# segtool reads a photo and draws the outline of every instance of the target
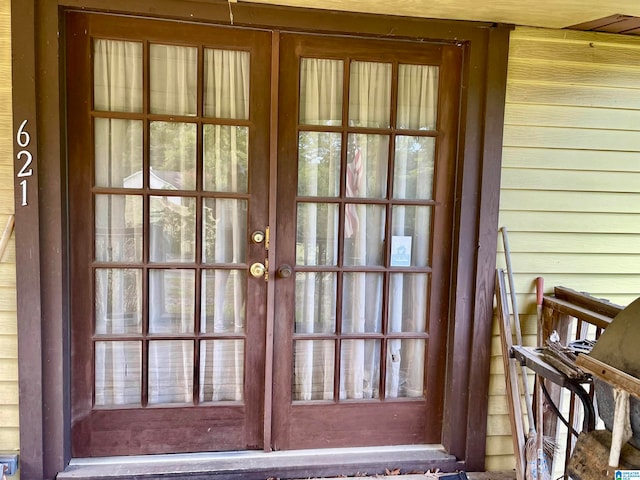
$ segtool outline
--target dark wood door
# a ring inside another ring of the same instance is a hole
[[[267,226],[268,171],[269,105],[262,100],[270,95],[270,33],[102,15],[71,13],[67,15],[67,60],[69,217],[70,221],[72,384],[72,453],[75,457],[263,448],[263,429],[266,283],[260,272],[267,254],[263,234]]]
[[[336,38],[283,34],[280,45],[280,107],[278,185],[277,264],[291,275],[276,279],[275,346],[274,448],[281,449],[441,443],[450,266],[457,115],[459,104],[461,51],[455,46],[418,44],[414,42]]]
[[[456,140],[461,54],[456,46],[400,41],[289,34],[70,12],[67,17],[68,166],[71,285],[72,443],[74,456],[86,456],[250,449],[285,449],[441,443]],[[268,218],[276,217],[276,242],[269,243]]]

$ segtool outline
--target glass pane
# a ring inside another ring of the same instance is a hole
[[[185,340],[161,340],[149,342],[148,393],[148,404],[173,403],[193,403],[193,341]]]
[[[143,103],[142,45],[142,43],[100,39],[95,39],[93,44],[94,52],[94,109],[104,111],[129,112],[141,112]]]
[[[334,380],[335,348],[333,340],[299,340],[294,343],[294,366],[293,399],[298,401],[321,400],[332,400],[334,395]]]
[[[345,226],[344,257],[343,261],[345,266],[382,266],[384,257],[384,245],[386,213],[385,207],[377,205],[355,204],[345,204]]]
[[[151,189],[180,190],[194,190],[196,185],[196,143],[197,139],[196,124],[188,123],[160,122],[150,122],[150,176],[149,181]]]
[[[186,197],[158,196],[150,196],[150,221],[149,256],[151,262],[193,262],[195,258],[195,204],[195,198]]]
[[[227,263],[246,263],[247,215],[247,201],[243,200],[223,199],[216,199],[210,198],[203,201],[203,245],[202,254],[204,263],[214,264]]]
[[[151,112],[157,114],[167,114],[196,116],[197,112],[197,47],[189,47],[153,44],[150,47],[150,104]]]
[[[208,270],[203,273],[202,280],[201,332],[209,333],[244,333],[245,319],[246,293],[246,271],[234,270]]]
[[[387,63],[381,63],[353,61],[350,66],[349,103],[349,126],[375,128],[388,128],[390,124],[392,65]]]
[[[244,388],[244,340],[207,340],[201,342],[200,355],[200,402],[231,401],[242,401]]]
[[[428,294],[428,278],[427,274],[412,274],[396,273],[390,275],[389,299],[389,331],[394,333],[401,332],[412,332],[421,333],[426,331],[427,302]]]
[[[193,270],[174,269],[170,270],[150,270],[149,275],[149,333],[153,334],[182,333],[189,333],[194,332],[195,274]]]
[[[95,257],[97,261],[110,262],[142,262],[142,257],[143,231],[142,232],[143,214],[142,196],[124,195],[95,195]]]
[[[95,334],[139,334],[142,330],[142,269],[111,269],[101,268],[95,270]]]
[[[305,196],[334,197],[339,196],[339,179],[341,152],[341,135],[337,133],[317,132],[301,132],[299,136],[298,153],[298,195]]]
[[[391,339],[388,341],[387,364],[386,387],[386,398],[408,397],[413,398],[420,397],[424,397],[424,374],[425,352],[426,341],[419,339]]]
[[[240,119],[249,119],[249,104],[250,56],[249,52],[238,51],[204,49],[204,115],[208,117]]]
[[[337,288],[337,275],[333,272],[297,272],[296,276],[295,307],[295,333],[335,333],[335,323]]]
[[[315,203],[299,203],[297,209],[296,264],[301,265],[336,265],[338,244],[338,208],[337,204]]]
[[[310,125],[329,125],[340,126],[342,122],[342,107],[344,64],[342,60],[302,58],[300,69],[300,118],[299,123]]]
[[[402,129],[425,130],[432,130],[436,129],[437,115],[438,85],[439,67],[426,65],[404,65],[400,64],[398,75],[398,98],[397,127]]]
[[[383,274],[377,273],[345,272],[343,278],[342,333],[380,333],[382,326],[382,300]]]
[[[204,125],[203,129],[204,141],[204,190],[209,191],[243,193],[248,193],[248,127],[212,125]]]
[[[371,198],[384,199],[387,195],[387,185],[389,154],[389,137],[385,135],[350,134],[348,138],[348,147],[346,177],[346,196],[352,198]]]
[[[121,341],[108,342],[98,341],[95,345],[95,406],[129,405],[140,405],[141,401],[141,342]]]
[[[423,200],[431,199],[433,194],[435,143],[435,138],[429,137],[397,136],[396,140],[393,188],[393,196],[398,199]]]
[[[94,123],[94,131],[95,143],[94,147],[95,173],[95,184],[99,187],[132,188],[142,188],[143,184],[142,168],[143,146],[142,121],[130,120],[95,118]]]
[[[340,378],[340,399],[367,399],[379,397],[380,369],[380,340],[373,340],[356,339],[352,340],[342,340],[341,345]]]
[[[416,266],[423,267],[429,265],[429,261],[431,221],[431,207],[423,206],[394,206],[392,210],[392,225],[391,266]]]

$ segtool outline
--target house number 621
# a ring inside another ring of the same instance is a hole
[[[22,162],[21,167],[17,175],[18,178],[24,178],[19,183],[21,189],[22,199],[21,206],[28,206],[27,197],[27,185],[28,187],[27,177],[33,176],[33,171],[31,167],[33,156],[26,148],[30,145],[30,136],[25,128],[28,120],[25,119],[20,126],[17,132],[16,139],[17,143],[22,149],[16,155],[17,160]]]

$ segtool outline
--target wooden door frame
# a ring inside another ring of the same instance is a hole
[[[293,31],[358,34],[364,36],[432,39],[436,41],[459,42],[464,48],[463,85],[456,193],[456,229],[453,234],[452,288],[450,302],[448,364],[442,445],[463,463],[466,471],[484,470],[493,286],[497,233],[504,101],[510,25],[400,18],[213,1],[193,0],[110,0],[108,12],[178,20],[265,27]],[[54,478],[70,461],[70,372],[68,318],[68,254],[66,210],[66,166],[65,127],[63,10],[106,11],[102,0],[11,0],[11,9],[14,154],[24,149],[15,139],[23,120],[30,135],[29,151],[33,158],[33,176],[28,178],[28,206],[22,206],[20,162],[15,161],[16,244],[20,411],[21,472],[24,478]]]

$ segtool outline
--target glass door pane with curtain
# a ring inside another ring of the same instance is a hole
[[[294,276],[277,280],[277,296],[291,300],[277,303],[276,326],[280,328],[276,346],[280,392],[276,406],[277,432],[274,439],[279,449],[427,443],[440,443],[440,420],[437,416],[442,399],[444,363],[441,309],[446,300],[448,273],[434,266],[433,256],[449,255],[451,174],[452,159],[443,145],[444,130],[456,128],[448,111],[457,107],[440,103],[441,89],[457,88],[446,83],[457,78],[442,61],[444,47],[395,42],[324,39],[283,35],[282,90],[298,97],[279,98],[281,107],[278,223],[279,257],[283,263],[293,265]],[[286,231],[289,241],[281,239]]]
[[[262,448],[264,364],[265,280],[249,275],[250,264],[264,262],[266,250],[264,242],[250,243],[250,232],[266,228],[267,168],[258,155],[267,150],[267,110],[255,104],[268,93],[270,35],[206,27],[175,25],[169,30],[160,22],[71,14],[68,23],[71,41],[69,48],[69,124],[74,134],[70,136],[70,219],[72,242],[73,456],[86,456]]]

